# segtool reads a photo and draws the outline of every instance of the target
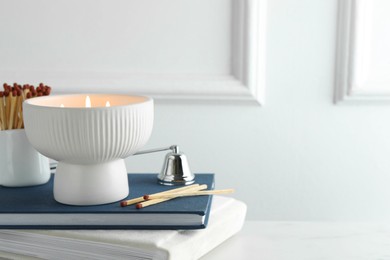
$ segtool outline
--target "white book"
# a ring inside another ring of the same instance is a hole
[[[154,259],[186,260],[198,259],[241,230],[245,219],[247,206],[242,202],[228,197],[214,196],[207,228],[199,230],[0,230],[0,256],[15,259],[29,259],[33,258],[48,259]]]

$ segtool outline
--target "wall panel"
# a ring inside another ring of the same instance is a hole
[[[224,101],[258,103],[264,103],[265,21],[265,1],[251,0],[218,0],[214,1],[198,0],[127,1],[123,0],[111,1],[106,0],[94,1],[57,1],[39,0],[35,1],[17,0],[10,3],[4,1],[0,2],[0,33],[5,41],[0,41],[0,73],[2,80],[37,83],[43,81],[55,87],[58,92],[126,92],[146,94],[162,100]],[[14,23],[17,16],[18,23]]]
[[[386,102],[390,101],[390,48],[390,36],[389,32],[390,24],[390,2],[382,0],[347,0],[343,1],[339,1],[340,5],[339,16],[339,32],[336,75],[336,85],[335,98],[336,102],[345,100],[364,101],[379,101]]]

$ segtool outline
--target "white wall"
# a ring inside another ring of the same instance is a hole
[[[154,132],[146,148],[178,144],[187,155],[193,172],[216,172],[217,188],[236,188],[235,197],[248,203],[248,219],[280,220],[388,220],[390,213],[388,202],[390,195],[390,107],[382,103],[352,103],[344,102],[334,105],[336,78],[336,57],[338,18],[338,0],[273,0],[268,2],[267,13],[266,99],[265,106],[220,103],[216,100],[189,103],[157,100]],[[11,35],[6,36],[0,45],[0,82],[4,73],[5,81],[21,81],[31,79],[30,74],[17,73],[18,63],[8,66],[10,59],[23,60],[16,51],[10,56],[3,41],[6,38],[13,42]],[[128,158],[126,162],[130,172],[157,172],[161,168],[164,154],[153,154]],[[207,73],[226,73],[224,56],[216,55],[217,63],[207,69]],[[79,81],[82,91],[88,91],[91,87],[84,80]],[[57,83],[63,89],[71,80],[59,78]],[[0,9],[8,6],[10,1],[0,1]],[[0,33],[11,30],[0,26]],[[154,6],[157,1],[148,1],[149,5]],[[219,8],[226,5],[222,2],[218,2]]]
[[[389,200],[390,196],[390,107],[382,104],[334,104],[337,23],[338,1],[318,0],[274,0],[268,2],[267,65],[266,103],[264,107],[211,105],[161,105],[156,107],[156,127],[149,146],[178,143],[186,153],[195,172],[216,172],[218,188],[234,187],[238,190],[236,196],[249,204],[248,218],[274,220],[387,220],[390,216]],[[127,165],[135,171],[152,171],[159,167],[161,158],[157,155],[149,158],[130,158]]]

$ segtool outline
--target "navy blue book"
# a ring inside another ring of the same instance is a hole
[[[0,228],[5,229],[201,229],[207,226],[212,199],[212,196],[200,196],[176,198],[162,203],[136,210],[135,205],[121,207],[119,202],[95,206],[72,206],[59,203],[54,200],[53,191],[53,175],[48,183],[40,186],[14,188],[0,187]],[[157,174],[128,174],[130,193],[127,199],[130,199],[175,188],[177,186],[166,186],[157,184]],[[195,183],[207,184],[209,189],[214,189],[214,174],[195,174]]]

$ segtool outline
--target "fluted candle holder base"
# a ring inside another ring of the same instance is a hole
[[[71,164],[59,161],[54,179],[54,196],[55,200],[61,203],[71,205],[95,205],[111,203],[121,200],[127,197],[129,193],[128,178],[124,160],[122,159],[99,164],[84,165]]]

